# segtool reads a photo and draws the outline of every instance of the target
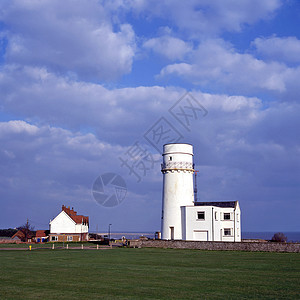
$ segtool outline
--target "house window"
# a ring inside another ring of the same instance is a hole
[[[230,220],[231,218],[230,217],[230,213],[224,213],[224,220]]]
[[[73,241],[73,236],[67,236],[67,241]]]
[[[172,161],[172,157],[170,155],[169,160],[170,161]]]
[[[205,220],[205,212],[203,211],[199,211],[201,212],[197,212],[197,220]]]
[[[51,241],[58,241],[58,236],[52,236],[51,239]]]
[[[215,220],[218,220],[218,215],[216,211],[215,214]]]
[[[229,228],[224,228],[224,235],[227,236],[231,236],[231,229]]]

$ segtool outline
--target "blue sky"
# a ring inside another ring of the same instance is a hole
[[[300,159],[299,126],[300,29],[300,4],[297,0],[285,1],[276,0],[184,1],[125,0],[113,1],[3,0],[0,4],[0,173],[1,228],[20,226],[28,218],[37,229],[47,229],[49,220],[59,213],[62,204],[73,207],[80,213],[89,216],[92,230],[106,231],[110,223],[113,231],[155,231],[160,230],[162,177],[160,170],[160,154],[155,148],[160,149],[163,139],[150,141],[148,133],[157,126],[169,126],[170,133],[179,141],[193,144],[198,175],[198,198],[202,201],[225,200],[239,200],[242,211],[242,231],[299,231]],[[112,172],[123,177],[127,185],[127,196],[121,204],[110,208],[99,205],[92,196],[92,186],[97,177]],[[170,109],[180,109],[188,98],[198,107],[196,116],[190,117],[188,126],[183,126]],[[136,145],[144,152],[131,155]],[[121,159],[127,160],[132,169],[123,164]]]

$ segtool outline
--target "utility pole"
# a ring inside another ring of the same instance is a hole
[[[108,227],[109,231],[108,234],[109,242],[110,244],[110,233],[111,225],[113,224],[109,224],[109,229]]]
[[[27,219],[24,232],[25,234],[25,241],[28,242],[29,235],[30,229],[29,221],[28,218]]]

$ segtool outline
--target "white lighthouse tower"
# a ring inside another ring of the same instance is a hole
[[[163,174],[163,188],[162,211],[162,239],[183,239],[182,224],[181,207],[193,205],[194,200],[193,179],[194,168],[193,159],[193,146],[189,144],[172,143],[164,145],[163,152],[163,162],[161,170]]]

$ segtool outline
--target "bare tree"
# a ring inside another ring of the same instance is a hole
[[[275,236],[273,236],[271,241],[276,242],[287,242],[287,238],[282,232],[278,232],[273,235]]]
[[[26,222],[26,223],[16,229],[20,230],[23,233],[24,237],[24,241],[27,242],[27,240],[33,236],[34,227],[29,223],[28,218]]]

